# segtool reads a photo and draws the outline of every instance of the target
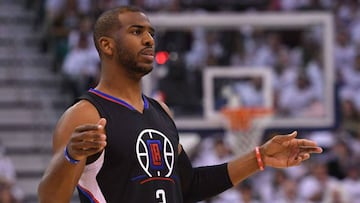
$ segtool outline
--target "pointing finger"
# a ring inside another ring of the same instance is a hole
[[[309,153],[322,153],[323,151],[324,150],[320,147],[314,146],[301,146],[299,147],[302,152]]]

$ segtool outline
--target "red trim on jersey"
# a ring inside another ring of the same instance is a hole
[[[100,203],[94,196],[90,191],[83,187],[78,184],[77,186],[84,195],[89,198],[92,202],[96,203]]]
[[[173,182],[171,183],[175,184],[175,181],[174,180],[170,178],[160,177],[151,177],[153,178],[149,178],[140,182],[140,184],[143,184],[150,181],[159,180],[163,180]]]

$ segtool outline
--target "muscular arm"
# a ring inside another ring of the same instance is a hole
[[[67,110],[60,119],[55,129],[53,140],[53,156],[51,161],[43,176],[43,177],[38,187],[38,195],[41,203],[62,202],[66,203],[70,202],[72,196],[76,185],[84,169],[87,156],[88,156],[102,150],[105,145],[105,141],[96,143],[94,144],[100,148],[93,147],[92,143],[87,143],[87,146],[92,149],[87,152],[87,154],[80,154],[76,149],[80,142],[76,142],[76,139],[93,136],[98,137],[104,131],[98,132],[99,128],[98,122],[100,117],[96,109],[87,101],[81,101]],[[66,160],[64,156],[64,150],[67,145],[68,146],[69,154],[74,158],[81,161],[77,164],[73,164]]]

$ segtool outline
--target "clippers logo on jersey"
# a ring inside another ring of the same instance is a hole
[[[163,162],[161,154],[161,147],[162,149],[161,142],[158,140],[147,140],[147,145],[150,150],[151,153],[149,154],[150,156],[150,167],[154,169],[159,169],[159,170],[163,168]]]
[[[136,151],[138,160],[140,165],[144,171],[151,180],[158,179],[166,180],[168,178],[172,175],[174,164],[175,155],[173,146],[169,139],[165,135],[160,132],[156,130],[150,129],[146,129],[141,132],[137,139],[136,146]]]

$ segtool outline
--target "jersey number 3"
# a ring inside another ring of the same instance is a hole
[[[159,190],[156,190],[156,198],[158,201],[158,203],[166,203],[166,199],[165,190],[161,189],[157,189]]]

